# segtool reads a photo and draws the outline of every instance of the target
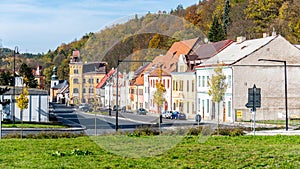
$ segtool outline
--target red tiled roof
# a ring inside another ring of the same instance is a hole
[[[159,73],[159,69],[157,69],[153,71],[148,75],[152,77],[157,77]],[[169,76],[171,75],[167,72],[163,70],[162,71],[162,76]]]
[[[105,85],[108,78],[112,76],[115,72],[116,70],[113,69],[109,71],[101,80],[97,85],[96,88],[100,88],[104,86]]]
[[[192,39],[178,42],[175,42],[164,56],[157,56],[148,66],[145,70],[145,71],[149,71],[155,66],[157,67],[155,68],[160,68],[161,65],[162,67],[162,68],[165,72],[169,74],[171,72],[175,71],[176,69],[176,64],[178,61],[180,55],[182,54],[186,55],[190,53],[193,47],[198,40],[198,38],[196,38]]]

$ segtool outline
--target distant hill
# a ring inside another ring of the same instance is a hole
[[[204,40],[209,33],[211,28],[213,17],[219,18],[219,23],[223,25],[225,16],[229,20],[226,38],[235,40],[237,36],[245,36],[249,39],[262,37],[263,33],[270,33],[274,30],[283,36],[292,43],[296,44],[300,44],[300,0],[271,0],[267,1],[241,0],[230,0],[229,16],[224,15],[225,5],[224,0],[212,0],[208,1],[199,1],[199,3],[185,8],[179,4],[177,8],[168,12],[164,11],[159,11],[155,14],[148,13],[144,16],[140,16],[136,15],[127,21],[107,27],[99,32],[85,34],[81,39],[66,44],[62,44],[53,51],[49,51],[42,56],[36,56],[26,55],[26,59],[34,58],[34,62],[29,63],[42,65],[48,82],[50,81],[52,66],[58,66],[58,75],[60,79],[68,79],[68,63],[73,50],[80,50],[83,61],[107,61],[110,67],[116,67],[117,60],[126,58],[151,60],[156,56],[160,54],[164,54],[174,42],[182,40],[195,38],[200,36]],[[133,63],[129,69],[135,70],[139,65]],[[10,53],[9,49],[5,49],[6,53]],[[0,65],[5,65],[2,61]]]

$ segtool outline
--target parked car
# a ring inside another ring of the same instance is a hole
[[[182,120],[186,120],[186,115],[183,113],[177,111],[173,111],[172,116],[171,114],[171,119],[175,119],[178,120],[176,119]]]
[[[121,110],[120,106],[114,105],[112,110],[115,111],[117,110],[118,107],[118,110]]]
[[[144,109],[144,108],[140,108],[137,110],[137,114],[140,115],[146,115],[148,113],[147,110]]]
[[[162,112],[162,117],[168,119],[170,119],[172,114],[172,111],[167,110]]]
[[[86,112],[89,112],[93,111],[89,104],[85,103],[81,104],[80,104],[78,108],[78,110]]]

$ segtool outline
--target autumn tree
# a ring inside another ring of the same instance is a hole
[[[225,37],[224,32],[222,26],[219,22],[219,18],[215,16],[214,16],[212,25],[211,26],[208,34],[208,38],[210,42],[216,42],[220,41],[225,40]]]
[[[213,102],[218,104],[218,116],[217,114],[218,132],[219,130],[219,125],[220,107],[220,102],[224,100],[224,96],[227,88],[227,85],[225,81],[226,80],[226,76],[224,75],[222,71],[222,66],[224,65],[219,64],[219,61],[218,64],[216,68],[214,69],[214,73],[215,73],[209,81],[208,84],[209,88],[208,93],[209,96],[212,96],[212,100]]]
[[[164,95],[166,91],[164,84],[162,82],[162,71],[161,67],[158,71],[158,78],[160,79],[156,84],[156,90],[154,94],[154,103],[156,103],[157,107],[158,111],[157,109],[158,113],[161,111],[159,111],[165,100]]]
[[[20,110],[20,115],[22,123],[21,136],[22,138],[23,134],[23,110],[28,108],[29,99],[28,98],[29,93],[28,90],[28,86],[26,85],[26,86],[23,90],[17,98],[16,96],[16,99],[17,105]],[[25,76],[24,79],[24,84],[29,84],[28,83],[29,79],[28,80]]]
[[[267,32],[267,31],[269,28],[271,22],[279,16],[279,10],[283,2],[282,0],[249,0],[249,3],[246,9],[245,10],[246,19],[253,21],[254,26],[252,27],[252,31],[256,33],[260,33]]]

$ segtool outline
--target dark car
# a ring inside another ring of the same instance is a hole
[[[116,105],[113,106],[113,111],[116,111],[118,106]],[[120,110],[120,108],[117,109]]]
[[[173,111],[172,116],[171,114],[171,119],[177,119],[182,120],[186,120],[186,115],[183,113],[177,111]]]
[[[147,114],[147,110],[144,109],[144,108],[140,108],[137,110],[137,114],[140,115],[146,115]]]
[[[88,112],[92,112],[92,109],[89,104],[85,103],[81,104],[80,104],[78,108],[80,111]]]

